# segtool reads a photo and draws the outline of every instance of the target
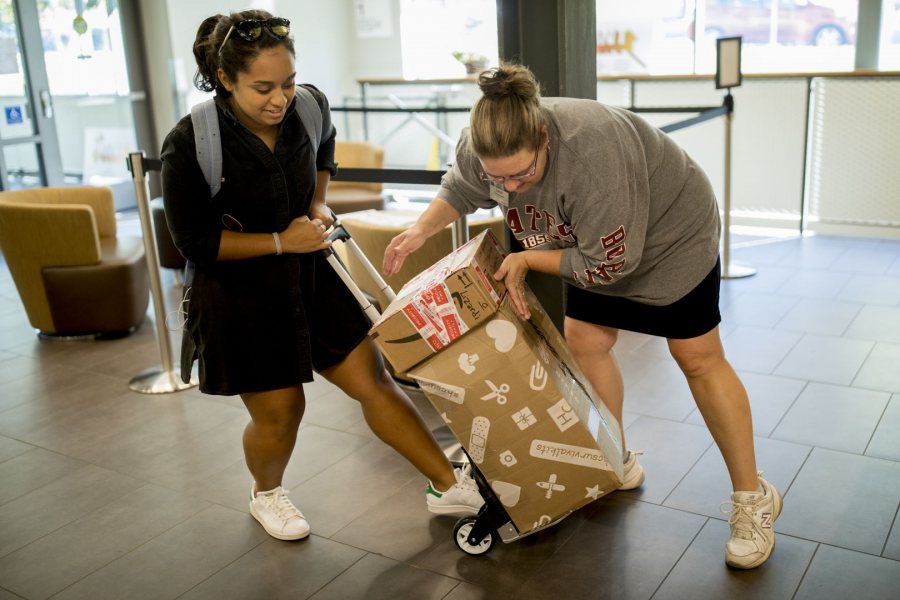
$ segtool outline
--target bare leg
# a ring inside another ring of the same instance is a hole
[[[274,489],[282,484],[282,478],[295,444],[298,430],[305,408],[305,398],[301,387],[295,387],[263,392],[243,394],[241,396],[251,416],[251,421],[244,430],[243,441],[246,462],[256,483],[256,489],[263,491]]]
[[[755,460],[751,413],[747,393],[739,378],[725,358],[718,327],[699,337],[688,339],[668,339],[670,351],[684,373],[696,403],[724,459],[729,472],[734,490],[755,491],[759,484]]]
[[[350,396],[360,402],[367,424],[380,439],[395,449],[440,489],[447,489],[456,483],[452,467],[411,402],[385,370],[381,355],[376,351],[371,340],[366,339],[355,348],[343,362],[322,372],[324,376]]]
[[[566,340],[579,366],[592,386],[606,406],[621,425],[624,397],[624,383],[613,349],[618,337],[618,329],[601,326],[574,319],[570,317],[565,317],[564,326]],[[622,448],[625,449],[624,428],[622,428]]]

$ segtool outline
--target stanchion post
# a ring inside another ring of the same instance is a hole
[[[462,214],[459,219],[458,219],[451,224],[452,249],[455,250],[466,244],[469,240],[469,233],[466,214]]]
[[[129,384],[130,389],[139,393],[154,394],[168,393],[187,389],[198,385],[195,380],[185,384],[174,372],[171,346],[166,326],[164,297],[163,297],[157,246],[154,234],[149,204],[149,192],[145,174],[145,160],[142,152],[133,152],[128,155],[129,168],[132,174],[141,224],[145,254],[150,281],[150,288],[154,310],[156,331],[162,364],[162,368],[152,368],[141,372],[132,379]]]

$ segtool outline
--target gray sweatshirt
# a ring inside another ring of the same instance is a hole
[[[720,220],[714,193],[705,173],[672,139],[635,114],[591,100],[564,98],[543,98],[542,102],[549,132],[549,157],[543,178],[524,193],[510,193],[503,209],[508,227],[525,249],[563,249],[560,275],[570,283],[598,293],[617,296],[652,305],[669,305],[689,293],[714,268],[719,250]],[[455,165],[444,175],[439,195],[462,214],[499,205],[490,195],[490,184],[480,179],[481,165],[471,146],[468,129],[464,129],[458,144]]]

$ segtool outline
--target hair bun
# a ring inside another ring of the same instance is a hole
[[[505,63],[500,66],[481,73],[478,78],[478,85],[484,97],[497,99],[510,96],[516,96],[523,100],[539,101],[540,95],[539,86],[534,76],[527,67],[516,64]]]

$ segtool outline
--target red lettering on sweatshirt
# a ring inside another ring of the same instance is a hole
[[[613,282],[614,276],[625,268],[626,262],[626,234],[624,226],[619,226],[616,230],[600,238],[601,247],[606,251],[602,261],[588,269],[583,270],[584,284],[578,274],[574,274],[577,282],[584,286],[598,283],[605,284]]]
[[[527,204],[523,208],[509,207],[506,213],[506,222],[511,231],[515,234],[519,242],[526,248],[534,248],[546,244],[557,242],[568,244],[573,244],[577,242],[577,238],[572,227],[566,223],[557,223],[557,217],[548,211],[540,209],[533,205]]]

